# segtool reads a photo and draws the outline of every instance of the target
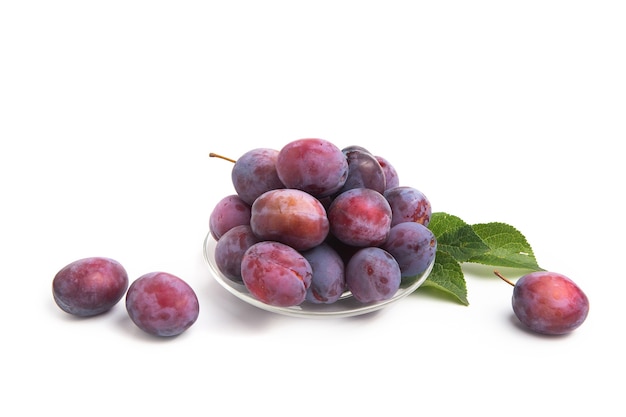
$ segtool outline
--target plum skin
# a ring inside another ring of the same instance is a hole
[[[304,138],[289,142],[279,151],[276,161],[276,171],[279,178],[286,188],[300,189],[320,198],[332,195],[343,186],[348,176],[348,163],[342,151],[330,141],[318,138]]]
[[[363,247],[380,245],[387,240],[391,228],[392,212],[390,205],[383,195],[374,190],[366,188],[353,188],[338,195],[331,203],[327,212],[330,225],[330,233],[340,241],[348,245]]]
[[[404,222],[397,224],[391,228],[388,239],[381,247],[391,254],[397,261],[401,269],[403,278],[416,276],[424,273],[428,268],[435,258],[437,249],[437,240],[433,232],[421,223],[415,222]]]
[[[544,271],[536,271],[523,276],[514,285],[512,300],[513,311],[520,321],[528,328],[538,333],[549,335],[560,335],[569,333],[579,327],[585,320],[589,311],[589,300],[585,293],[569,278],[559,273]]]
[[[366,247],[358,250],[351,258],[346,265],[345,276],[347,288],[351,291],[354,298],[363,303],[383,301],[392,298],[400,287],[401,281],[401,271],[399,265],[393,256],[386,251],[378,247]]]
[[[261,240],[274,240],[288,245],[300,251],[308,250],[322,243],[328,235],[330,226],[326,210],[320,201],[307,192],[296,189],[277,189],[265,192],[254,201],[251,211],[250,225],[254,234]]]
[[[385,178],[385,190],[389,189],[394,188],[400,185],[398,172],[392,164],[385,158],[381,156],[375,156],[374,156],[379,163],[383,170]]]
[[[356,146],[351,146],[342,150],[346,157],[348,165],[348,174],[345,182],[339,191],[339,194],[354,188],[366,188],[371,189],[383,194],[386,188],[386,183],[385,170],[381,165],[377,158],[364,148]]]
[[[316,304],[330,304],[336,302],[343,294],[346,289],[345,274],[345,264],[339,253],[327,243],[323,243],[307,251],[301,253],[308,261],[312,269],[312,279],[306,295],[306,301]]]
[[[416,222],[428,227],[432,213],[432,207],[430,202],[426,196],[419,190],[415,188],[407,186],[399,186],[385,190],[384,194],[392,209],[392,227],[403,222]]]
[[[209,217],[209,226],[212,237],[217,241],[225,233],[232,228],[236,226],[249,224],[251,216],[251,206],[242,199],[237,194],[233,194],[224,197],[216,204]]]
[[[278,176],[276,169],[276,162],[279,151],[271,148],[256,148],[245,153],[236,161],[231,173],[232,182],[238,196],[245,202],[250,205],[263,193],[272,189],[285,188]]]
[[[199,315],[199,303],[196,295],[192,288],[182,279],[169,273],[156,271],[145,274],[135,280],[130,286],[126,295],[126,306],[129,317],[142,330],[152,335],[167,337],[181,334],[194,324]]]
[[[217,266],[221,273],[229,279],[237,283],[243,283],[241,275],[241,261],[244,253],[251,245],[260,241],[254,234],[250,225],[240,225],[234,227],[226,232],[216,243],[214,258]]]
[[[261,241],[249,247],[242,257],[241,268],[242,279],[246,288],[255,298],[269,305],[283,307],[288,307],[301,304],[306,298],[307,291],[312,281],[313,270],[307,259],[299,252],[290,246],[276,241]]]
[[[123,266],[118,262],[112,259],[104,257],[89,257],[76,260],[67,265],[57,272],[53,280],[52,287],[53,296],[56,303],[62,310],[70,314],[81,317],[94,316],[108,311],[122,299],[128,287],[129,281],[127,273]]]

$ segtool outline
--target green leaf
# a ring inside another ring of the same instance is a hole
[[[486,265],[519,268],[534,270],[542,270],[535,258],[532,248],[523,234],[512,226],[504,223],[496,222],[477,224],[471,226],[475,232],[490,249],[484,253],[473,256],[467,260],[469,262],[478,263]]]
[[[490,247],[486,245],[481,238],[474,230],[471,226],[458,217],[442,212],[432,213],[430,221],[428,226],[435,236],[437,240],[437,248],[443,252],[447,252],[458,262],[466,262],[472,258],[476,258],[490,250]]]
[[[463,263],[474,263],[492,266],[517,268],[533,270],[543,270],[538,264],[531,247],[522,233],[508,224],[497,222],[470,225],[458,217],[447,213],[432,213],[429,228],[437,238],[437,250],[435,262],[431,273],[421,287],[433,288],[446,294],[465,305],[469,305],[467,297],[466,281],[461,267]]]
[[[430,287],[451,295],[463,305],[469,305],[467,297],[467,290],[463,272],[458,261],[451,255],[438,249],[432,271],[421,287]]]

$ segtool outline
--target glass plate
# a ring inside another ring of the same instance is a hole
[[[203,245],[203,255],[210,268],[213,276],[221,286],[240,299],[249,304],[268,311],[289,316],[308,318],[332,318],[356,316],[372,312],[380,309],[400,300],[413,292],[426,280],[432,269],[434,260],[423,274],[409,279],[403,279],[400,288],[392,298],[383,301],[370,303],[362,303],[355,299],[349,291],[344,292],[338,301],[331,304],[319,304],[304,302],[298,306],[280,307],[269,305],[253,297],[247,290],[245,286],[229,279],[220,272],[215,262],[214,257],[216,242],[209,232],[205,238]]]

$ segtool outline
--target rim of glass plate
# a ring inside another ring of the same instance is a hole
[[[209,268],[212,276],[223,288],[241,300],[260,309],[275,313],[294,317],[307,318],[336,318],[357,316],[377,311],[404,298],[412,293],[423,284],[432,270],[434,263],[434,259],[424,273],[414,278],[414,281],[403,285],[394,296],[389,299],[377,302],[364,304],[354,299],[348,290],[344,293],[339,300],[331,304],[317,304],[305,302],[299,306],[283,307],[273,306],[265,303],[253,297],[247,290],[244,285],[231,280],[222,274],[216,264],[213,256],[217,242],[209,231],[203,240],[203,257]]]

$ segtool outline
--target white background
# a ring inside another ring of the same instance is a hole
[[[22,416],[43,409],[69,415],[459,415],[623,415],[624,348],[624,153],[620,146],[626,138],[626,10],[621,1],[465,1],[461,2],[227,1],[23,1],[3,1],[0,6],[0,129],[2,324],[0,415]],[[403,183],[423,190],[436,210],[455,214],[469,223],[500,221],[514,225],[527,237],[541,266],[571,276],[591,298],[588,320],[570,336],[553,338],[534,335],[518,327],[510,306],[511,287],[494,277],[490,268],[464,267],[470,305],[466,307],[424,289],[377,313],[352,319],[312,320],[280,316],[245,305],[216,284],[203,260],[201,248],[212,207],[232,190],[229,162],[207,157],[213,151],[235,158],[253,147],[278,147],[301,137],[322,137],[342,147],[357,143],[393,162]],[[106,315],[75,320],[55,306],[51,292],[52,277],[65,264],[85,256],[109,256],[123,263],[132,279],[156,269],[171,272],[186,280],[196,290],[202,310],[196,324],[180,337],[165,340],[148,337],[130,322],[122,302]]]

